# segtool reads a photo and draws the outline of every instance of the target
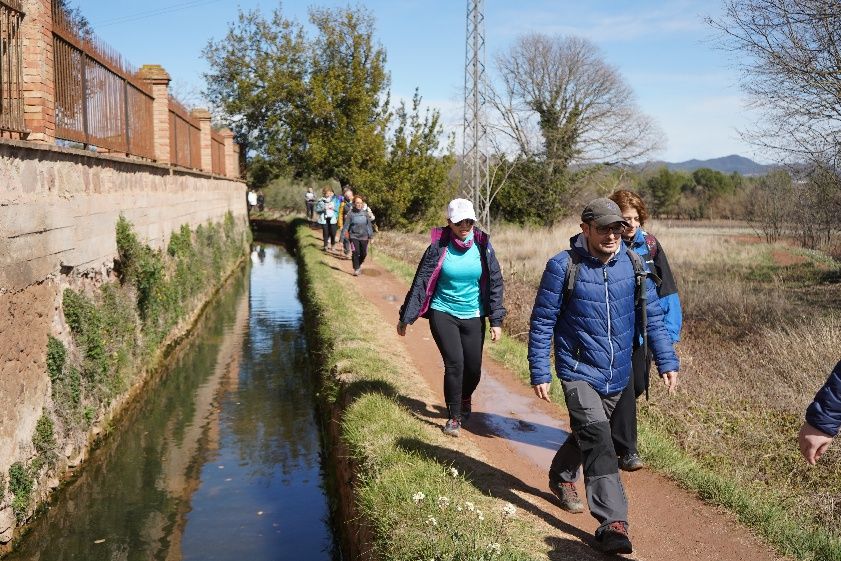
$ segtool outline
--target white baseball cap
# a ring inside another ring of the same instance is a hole
[[[476,220],[474,209],[472,202],[466,199],[457,198],[451,201],[448,206],[447,211],[447,217],[451,223],[457,223],[465,219]]]

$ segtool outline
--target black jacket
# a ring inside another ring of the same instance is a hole
[[[434,292],[446,252],[451,239],[451,232],[448,227],[434,228],[431,232],[431,244],[426,250],[418,266],[410,289],[399,312],[399,320],[406,324],[412,324],[419,317],[427,317],[430,302]],[[482,265],[482,274],[480,280],[480,297],[491,326],[500,326],[506,313],[503,303],[503,280],[500,266],[487,234],[474,227],[474,241],[479,249]]]

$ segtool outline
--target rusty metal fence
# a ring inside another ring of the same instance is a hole
[[[188,111],[174,98],[169,98],[170,153],[170,162],[187,168],[201,169],[200,123],[190,116]]]
[[[74,29],[58,3],[54,1],[52,5],[55,79],[55,103],[56,137],[102,150],[128,154],[154,159],[152,95],[148,86],[136,76],[137,72],[122,60],[121,56],[89,35],[81,36]]]
[[[226,175],[226,168],[224,144],[224,140],[221,134],[214,130],[215,131],[211,131],[211,149],[212,171],[214,174],[221,175]]]
[[[20,0],[0,0],[0,131],[20,133],[25,131],[24,118],[24,102],[22,92],[22,64],[21,25],[24,15]]]

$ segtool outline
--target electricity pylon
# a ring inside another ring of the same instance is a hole
[[[483,227],[489,228],[489,167],[487,148],[487,126],[485,120],[485,106],[486,98],[484,18],[482,8],[483,0],[467,0],[465,76],[464,99],[463,143],[461,179],[461,191],[473,202],[478,220]]]

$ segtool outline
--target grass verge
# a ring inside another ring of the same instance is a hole
[[[460,442],[442,435],[439,429],[412,413],[412,408],[429,401],[422,382],[405,361],[395,341],[384,335],[394,330],[330,268],[305,222],[295,227],[310,346],[321,376],[319,399],[328,431],[337,441],[329,442],[333,457],[330,464],[340,471],[342,462],[349,462],[354,518],[345,519],[341,527],[364,542],[355,547],[376,559],[403,560],[429,559],[448,560],[518,560],[546,558],[545,545],[531,524],[526,524],[513,506],[484,493],[472,475],[457,468]]]

